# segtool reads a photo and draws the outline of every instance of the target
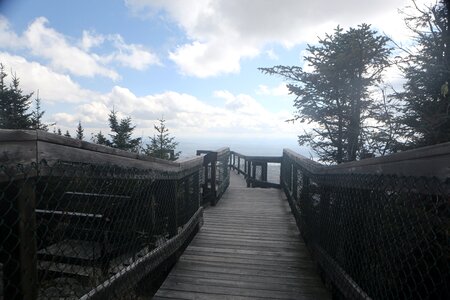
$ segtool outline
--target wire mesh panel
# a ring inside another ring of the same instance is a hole
[[[290,204],[303,237],[328,278],[346,298],[401,299],[450,299],[450,181],[448,177],[414,176],[387,174],[354,173],[355,168],[350,172],[345,172],[344,166],[335,172],[329,172],[322,166],[284,154],[282,166],[282,185],[290,201]]]
[[[45,144],[39,139],[30,144],[42,147],[29,149],[23,147],[24,141],[4,142],[4,154],[11,158],[0,162],[0,299],[35,299],[122,298],[133,294],[133,288],[145,276],[177,251],[195,230],[201,218],[200,196],[200,180],[203,160],[196,158],[187,162],[176,163],[153,160],[146,162],[128,159],[129,154],[102,148],[94,152],[67,146],[67,139],[57,138],[56,143]],[[44,155],[51,159],[51,163],[44,159],[34,162],[35,158]],[[75,158],[71,161],[56,159],[58,155]],[[27,157],[18,149],[35,154]],[[93,156],[97,162],[76,162],[86,160],[94,161]],[[29,139],[37,137],[27,133]],[[64,155],[58,147],[64,147]],[[127,167],[133,164],[140,167]]]

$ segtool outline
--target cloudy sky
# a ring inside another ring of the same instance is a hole
[[[139,136],[153,135],[153,124],[163,116],[172,133],[188,148],[189,140],[193,147],[213,147],[220,142],[237,141],[243,143],[250,138],[283,147],[280,143],[295,146],[296,134],[302,131],[301,124],[285,123],[293,114],[292,99],[281,79],[261,74],[256,68],[277,65],[303,65],[302,57],[307,43],[317,43],[317,37],[331,32],[338,24],[345,28],[365,22],[399,42],[406,42],[410,39],[397,10],[410,4],[410,0],[348,0],[340,1],[314,0],[77,0],[17,0],[0,2],[0,62],[18,75],[25,92],[39,91],[47,122],[56,122],[58,127],[73,133],[80,119],[88,134],[101,130],[106,134],[108,112],[114,107],[120,116],[131,116]],[[397,81],[399,76],[393,71],[388,80]],[[250,143],[255,149],[259,143]],[[200,140],[212,141],[198,144]]]

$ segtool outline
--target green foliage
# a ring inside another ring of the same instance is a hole
[[[146,144],[146,149],[144,149],[144,153],[147,155],[158,158],[169,160],[174,160],[178,159],[181,152],[175,152],[178,142],[176,142],[174,137],[170,137],[169,130],[165,125],[165,121],[163,118],[159,120],[159,126],[155,125],[154,124],[154,128],[157,132],[157,134],[150,138],[150,144]]]
[[[91,138],[94,143],[101,145],[110,146],[110,142],[107,139],[102,133],[101,130],[100,132],[92,136],[92,138]]]
[[[132,138],[132,134],[135,127],[131,123],[131,117],[127,117],[123,119],[118,120],[115,110],[112,110],[109,116],[109,121],[112,134],[110,134],[111,140],[111,147],[120,149],[132,152],[139,152],[139,147],[141,138]]]
[[[71,136],[68,130],[67,129],[64,135],[66,137],[71,137]]]
[[[31,116],[32,128],[36,130],[39,130],[48,131],[48,125],[42,123],[42,118],[45,113],[46,112],[41,110],[41,101],[39,97],[39,95],[38,94],[35,100],[35,108],[32,113]]]
[[[409,141],[406,148],[426,146],[450,141],[450,98],[448,92],[448,84],[450,80],[450,25],[449,2],[441,0],[426,8],[421,8],[413,0],[413,6],[403,11],[405,23],[414,36],[416,43],[414,49],[402,49],[409,53],[401,65],[406,81],[404,85],[404,91],[397,93],[396,97],[405,103],[404,116],[398,121],[407,126],[406,137]]]
[[[320,39],[317,46],[308,45],[305,60],[312,68],[311,73],[297,66],[275,66],[271,68],[259,68],[263,73],[271,75],[278,75],[290,82],[287,86],[290,92],[297,96],[293,104],[297,110],[293,119],[305,123],[317,125],[314,129],[304,131],[299,137],[299,144],[311,146],[319,157],[321,161],[338,163],[354,160],[358,157],[363,157],[366,150],[364,146],[370,137],[366,127],[368,120],[375,117],[371,89],[382,81],[381,75],[383,71],[390,63],[388,58],[392,50],[387,46],[388,38],[379,35],[366,24],[362,24],[356,28],[351,28],[344,32],[342,28],[337,27],[332,35],[327,34],[324,39]]]
[[[84,136],[84,129],[82,128],[81,121],[79,121],[76,132],[76,139],[81,140],[83,140]]]
[[[4,70],[4,66],[0,63],[0,128],[7,129],[29,129],[33,127],[31,113],[28,113],[29,108],[31,103],[30,98],[32,97],[32,93],[28,94],[24,94],[20,87],[20,82],[18,77],[14,75],[12,77],[12,81],[8,88],[4,80],[7,76]]]
[[[111,140],[109,140],[100,132],[94,135],[92,139],[95,143],[131,152],[139,152],[140,148],[141,138],[132,138],[133,131],[136,127],[131,125],[131,118],[129,117],[119,120],[116,113],[113,109],[109,115],[109,125],[112,133],[110,134]]]

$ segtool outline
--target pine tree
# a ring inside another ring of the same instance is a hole
[[[351,28],[344,32],[342,28],[337,27],[332,35],[327,34],[324,39],[320,39],[318,45],[314,46],[308,45],[307,50],[308,54],[303,58],[314,68],[310,73],[297,66],[277,66],[270,68],[259,68],[263,73],[271,75],[278,75],[289,81],[288,88],[290,92],[296,96],[294,106],[297,110],[293,119],[305,123],[312,123],[316,125],[314,129],[306,131],[298,137],[300,145],[307,145],[314,149],[321,161],[335,163],[354,160],[363,157],[366,150],[364,146],[369,138],[370,132],[366,130],[367,120],[373,117],[373,100],[370,90],[380,82],[382,72],[390,64],[388,59],[391,50],[387,45],[388,38],[379,35],[366,24],[362,24],[356,28]]]
[[[81,121],[79,121],[76,132],[76,139],[81,140],[83,140],[84,136],[84,129],[82,128]]]
[[[92,136],[91,140],[95,143],[101,145],[107,146],[111,146],[111,144],[109,140],[105,137],[101,131],[96,134]]]
[[[64,135],[66,137],[71,137],[71,136],[68,130],[67,129]]]
[[[30,107],[32,94],[24,94],[20,87],[20,79],[14,74],[12,77],[12,81],[9,87],[7,87],[4,80],[6,76],[3,65],[0,64],[0,128],[11,129],[28,129],[32,128],[31,113],[27,113]]]
[[[135,127],[131,123],[131,118],[129,117],[123,118],[125,119],[118,120],[116,111],[112,110],[109,117],[110,128],[112,132],[110,135],[111,139],[110,143],[112,147],[132,152],[139,152],[140,138],[132,138],[132,134]]]
[[[45,112],[41,110],[41,101],[39,97],[39,92],[38,90],[37,95],[37,96],[35,100],[35,108],[32,113],[31,116],[32,128],[36,130],[39,130],[48,131],[48,125],[42,123],[42,118]]]
[[[170,137],[169,130],[165,125],[165,121],[162,117],[159,121],[159,126],[155,125],[154,124],[154,128],[157,132],[157,134],[150,138],[150,144],[145,145],[148,148],[144,149],[144,154],[154,157],[169,160],[174,160],[178,159],[181,152],[174,152],[179,142],[175,142],[175,137]]]
[[[430,6],[422,8],[414,0],[411,8],[415,12],[404,11],[406,25],[415,37],[416,44],[413,49],[404,49],[408,54],[401,68],[405,77],[404,91],[397,94],[397,98],[406,103],[403,117],[399,121],[408,127],[406,137],[410,142],[405,148],[426,146],[450,141],[450,96],[448,90],[450,79],[450,2],[441,0]]]

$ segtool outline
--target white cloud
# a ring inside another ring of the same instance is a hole
[[[245,58],[251,58],[261,53],[268,44],[274,43],[289,47],[305,42],[317,42],[317,36],[323,36],[325,32],[329,32],[338,24],[344,27],[353,26],[364,22],[373,24],[375,28],[385,32],[398,39],[404,38],[406,34],[402,24],[402,16],[398,15],[397,9],[406,6],[407,0],[362,1],[358,0],[335,1],[319,0],[315,1],[295,0],[274,1],[270,0],[250,0],[246,1],[234,0],[188,0],[184,1],[170,0],[125,0],[128,7],[135,12],[139,12],[153,16],[162,13],[184,30],[190,41],[180,45],[168,55],[177,64],[181,72],[185,74],[200,77],[207,77],[225,73],[235,73],[239,71],[241,61]]]
[[[20,80],[20,83],[23,90],[28,93],[37,91],[39,89],[40,93],[40,97],[44,102],[53,103],[60,102],[77,103],[86,101],[98,95],[94,92],[82,88],[67,75],[55,72],[51,69],[36,62],[30,62],[23,57],[0,51],[0,61],[6,66],[14,71]]]
[[[290,136],[295,132],[295,127],[285,122],[290,116],[289,112],[272,113],[266,109],[251,96],[244,94],[234,94],[225,90],[215,92],[214,96],[223,100],[222,105],[213,106],[191,95],[171,91],[139,97],[125,87],[116,86],[108,93],[96,96],[88,103],[80,104],[76,109],[74,114],[60,113],[54,114],[52,117],[62,129],[73,127],[80,120],[88,131],[97,131],[101,129],[104,134],[108,132],[107,123],[108,115],[113,107],[116,111],[120,112],[119,117],[131,116],[133,122],[136,126],[136,134],[147,136],[153,135],[154,131],[153,126],[159,118],[164,117],[172,133],[179,137],[204,136],[226,136],[230,137],[247,136],[271,137]]]
[[[91,77],[98,75],[108,77],[114,80],[118,79],[119,75],[114,70],[102,66],[97,60],[95,56],[88,53],[77,47],[70,44],[63,35],[48,26],[48,20],[43,17],[39,17],[30,25],[24,34],[29,49],[34,55],[48,59],[53,67],[57,70],[63,71],[67,71],[74,75]]]
[[[4,47],[13,48],[19,48],[23,46],[23,43],[17,34],[12,30],[10,25],[7,19],[1,15],[0,16],[0,45],[3,45]]]
[[[92,48],[100,45],[105,41],[105,37],[103,35],[97,34],[95,32],[84,30],[83,33],[82,38],[80,42],[80,46],[83,50],[88,51]]]
[[[100,76],[107,77],[113,80],[117,80],[121,77],[113,68],[110,64],[116,64],[141,71],[146,69],[151,65],[159,65],[161,64],[156,54],[139,44],[127,44],[119,34],[114,34],[104,35],[91,31],[84,30],[81,38],[77,43],[76,39],[67,37],[49,26],[49,22],[45,17],[40,17],[34,20],[21,36],[13,31],[7,19],[0,15],[0,49],[14,49],[19,48],[28,50],[33,55],[38,58],[43,58],[49,62],[49,67],[58,72],[68,73],[79,76],[89,77]],[[109,53],[100,55],[91,51],[98,46],[107,46]]]
[[[115,61],[121,64],[121,65],[141,71],[147,69],[151,65],[161,65],[160,61],[156,55],[141,45],[135,44],[126,44],[123,39],[120,35],[114,35],[107,38],[112,41],[117,51],[108,56],[107,60]]]
[[[266,85],[259,85],[257,91],[256,89],[256,94],[261,95],[267,95],[279,97],[290,96],[289,91],[286,85],[286,83],[280,83],[279,85],[271,88]]]

